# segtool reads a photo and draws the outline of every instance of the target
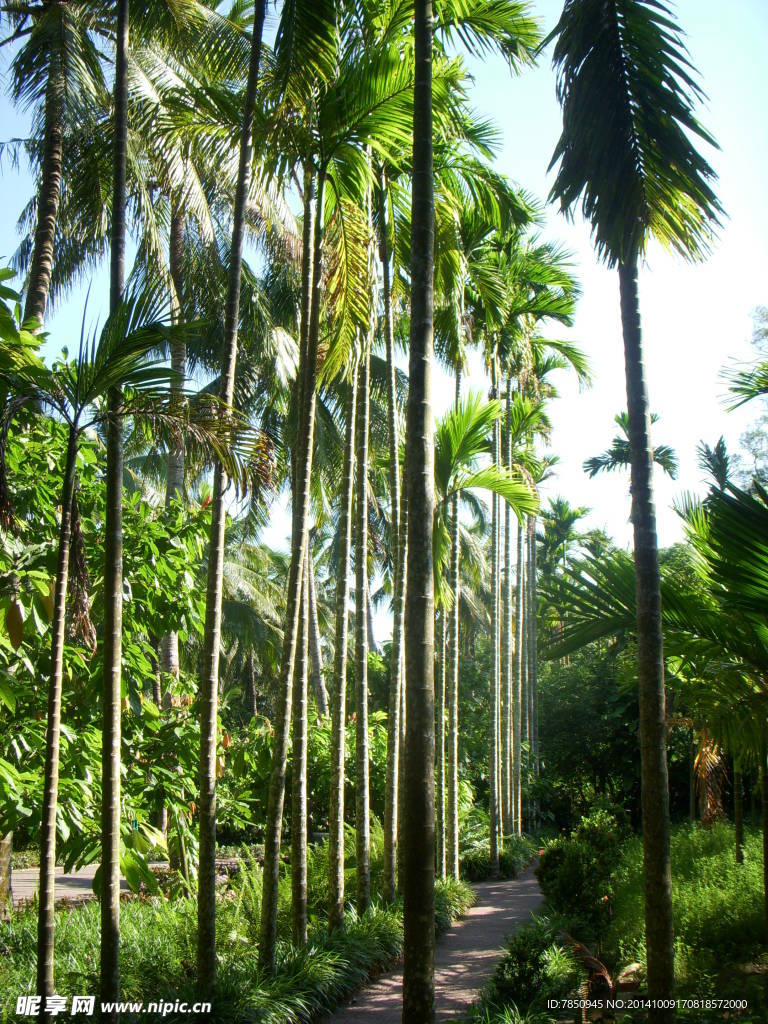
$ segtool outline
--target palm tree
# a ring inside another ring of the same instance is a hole
[[[614,437],[610,448],[601,454],[585,460],[583,465],[584,471],[591,479],[599,473],[612,471],[616,469],[629,467],[631,463],[631,454],[629,440],[629,423],[627,413],[622,411],[613,418],[621,433]],[[667,445],[659,445],[652,449],[653,462],[673,480],[677,477],[678,464],[677,457],[673,449]],[[651,427],[658,421],[658,415],[651,413],[650,418]]]
[[[0,376],[18,400],[30,401],[50,409],[68,425],[67,457],[63,470],[60,525],[51,638],[51,670],[49,685],[40,854],[40,879],[38,913],[38,954],[37,993],[44,997],[53,994],[54,894],[60,722],[67,585],[69,570],[72,511],[79,440],[85,431],[106,421],[103,399],[118,386],[125,394],[121,407],[122,416],[144,417],[177,431],[186,430],[196,441],[212,445],[234,472],[232,461],[227,461],[226,448],[211,429],[211,416],[193,421],[187,408],[161,387],[176,383],[174,371],[147,361],[149,352],[181,333],[168,327],[167,314],[156,292],[130,296],[118,305],[99,335],[89,345],[83,335],[77,360],[49,369],[36,360]],[[28,347],[19,343],[20,355],[29,353]]]
[[[502,408],[498,401],[487,402],[474,392],[457,403],[439,422],[435,436],[435,489],[436,495],[434,537],[435,565],[435,588],[442,592],[442,604],[452,607],[452,618],[456,621],[455,605],[460,596],[443,582],[447,578],[454,579],[456,550],[460,547],[453,543],[453,535],[461,527],[454,522],[457,496],[472,507],[476,507],[476,491],[485,489],[507,501],[516,515],[522,516],[536,508],[536,499],[528,485],[521,479],[515,462],[512,469],[493,464],[482,466],[480,461],[492,451],[491,435],[501,416]],[[458,826],[458,643],[455,655],[449,659],[446,702],[448,713],[447,793],[446,820],[446,857],[448,874],[458,878],[459,859]]]
[[[103,15],[91,4],[41,2],[34,4],[10,2],[4,5],[3,17],[13,30],[6,41],[23,41],[12,63],[12,98],[25,107],[34,106],[41,113],[42,141],[35,155],[41,171],[37,194],[35,225],[26,291],[24,321],[34,318],[41,327],[46,311],[55,255],[55,240],[63,174],[66,121],[90,120],[96,105],[103,101],[106,90],[96,36],[103,27]]]
[[[199,988],[204,992],[213,991],[216,978],[215,924],[216,773],[218,670],[220,644],[223,566],[226,517],[225,498],[225,469],[218,461],[214,470],[211,528],[206,596],[205,637],[201,678],[200,791],[199,812],[200,831],[199,856],[197,975]],[[221,398],[228,414],[232,410],[236,367],[242,256],[247,198],[252,157],[252,133],[261,55],[261,40],[265,11],[265,0],[257,0],[255,13],[241,134],[236,194],[232,222],[232,235],[221,376]]]
[[[432,0],[414,0],[414,44],[415,80],[413,126],[410,354],[405,459],[405,487],[408,512],[405,672],[406,725],[404,759],[404,818],[402,832],[404,927],[403,1024],[427,1024],[434,1020],[434,639],[432,540],[434,499],[434,464],[431,395],[432,386],[434,278],[434,186],[432,92]]]
[[[355,673],[356,689],[355,750],[356,766],[355,807],[357,912],[364,913],[370,905],[370,834],[368,720],[368,644],[367,640],[368,614],[367,592],[368,588],[368,506],[367,501],[368,479],[370,339],[366,339],[359,367],[356,452],[355,551],[356,584],[355,591]]]
[[[624,339],[638,599],[638,672],[642,777],[642,803],[649,997],[656,1000],[670,999],[674,986],[673,934],[661,615],[647,388],[644,371],[636,268],[651,235],[690,260],[704,257],[722,209],[711,186],[715,173],[693,145],[692,136],[715,144],[693,114],[693,103],[703,95],[693,79],[679,31],[667,6],[655,0],[567,0],[560,20],[550,37],[556,39],[553,62],[558,71],[557,93],[563,110],[563,131],[551,163],[560,163],[551,195],[567,211],[582,197],[583,214],[591,222],[598,253],[612,268],[618,266]],[[672,1020],[674,1010],[652,1009],[652,1021]],[[606,114],[595,128],[594,112],[599,108]]]
[[[104,628],[102,710],[102,802],[101,923],[100,996],[103,1001],[114,1002],[119,998],[120,808],[122,610],[123,592],[122,563],[122,497],[123,465],[122,394],[119,386],[113,386],[107,394],[108,413],[106,434],[107,460],[105,476]],[[114,89],[113,207],[110,267],[110,311],[114,314],[120,303],[124,287],[126,227],[127,91],[127,60],[129,44],[129,0],[118,0]],[[106,1013],[107,1019],[116,1019],[117,1013]]]

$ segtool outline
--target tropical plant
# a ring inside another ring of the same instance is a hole
[[[722,210],[711,185],[715,173],[695,147],[692,137],[715,144],[693,113],[693,104],[703,95],[692,76],[680,32],[668,7],[656,0],[567,0],[560,20],[550,37],[556,40],[552,60],[558,72],[557,92],[563,111],[563,131],[551,164],[559,164],[551,195],[568,211],[582,198],[583,213],[592,226],[598,255],[619,272],[625,354],[638,598],[638,681],[640,696],[640,736],[643,778],[643,831],[646,879],[646,930],[649,996],[657,1001],[671,998],[674,987],[674,969],[661,616],[647,389],[644,376],[637,268],[651,236],[690,260],[705,256]],[[593,111],[611,97],[611,112],[595,130]],[[652,1021],[672,1020],[673,1010],[652,1009]]]

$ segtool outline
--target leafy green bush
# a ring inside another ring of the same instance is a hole
[[[552,920],[546,917],[534,917],[530,924],[516,932],[471,1018],[475,1024],[482,1022],[518,1022],[524,1014],[527,1022],[546,1009],[547,1000],[563,998],[576,988],[580,979],[579,969],[571,953],[556,940],[556,928]]]
[[[461,824],[460,837],[460,873],[462,878],[471,883],[487,879],[490,874],[490,844],[489,837],[490,827],[488,813],[483,808],[470,805],[467,809]],[[499,873],[502,878],[514,878],[531,862],[537,846],[531,838],[512,835],[505,837],[499,855]]]
[[[583,937],[601,936],[607,926],[611,909],[610,902],[612,892],[611,875],[619,859],[622,831],[615,816],[608,811],[600,810],[590,816],[583,818],[569,836],[562,836],[548,843],[541,856],[536,874],[542,890],[553,910],[567,918],[571,928]]]

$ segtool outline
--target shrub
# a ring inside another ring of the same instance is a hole
[[[569,837],[562,836],[552,841],[544,848],[536,874],[542,890],[551,907],[568,919],[571,928],[586,937],[601,936],[607,926],[611,910],[610,901],[612,893],[611,876],[619,858],[622,833],[616,817],[608,811],[601,810],[581,820]]]
[[[531,924],[518,930],[511,940],[504,955],[471,1018],[473,1022],[518,1020],[524,1014],[527,1021],[546,1008],[547,1000],[563,998],[576,988],[580,979],[579,969],[571,953],[555,939],[556,926],[548,917],[534,917]]]

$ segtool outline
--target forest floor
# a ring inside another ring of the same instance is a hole
[[[437,941],[435,962],[436,1024],[459,1021],[477,998],[480,989],[490,978],[504,951],[505,939],[530,920],[530,913],[538,909],[543,899],[531,867],[514,880],[482,882],[475,886],[476,902],[466,915]],[[398,968],[357,993],[350,1004],[326,1018],[326,1024],[402,1024],[402,968]]]

